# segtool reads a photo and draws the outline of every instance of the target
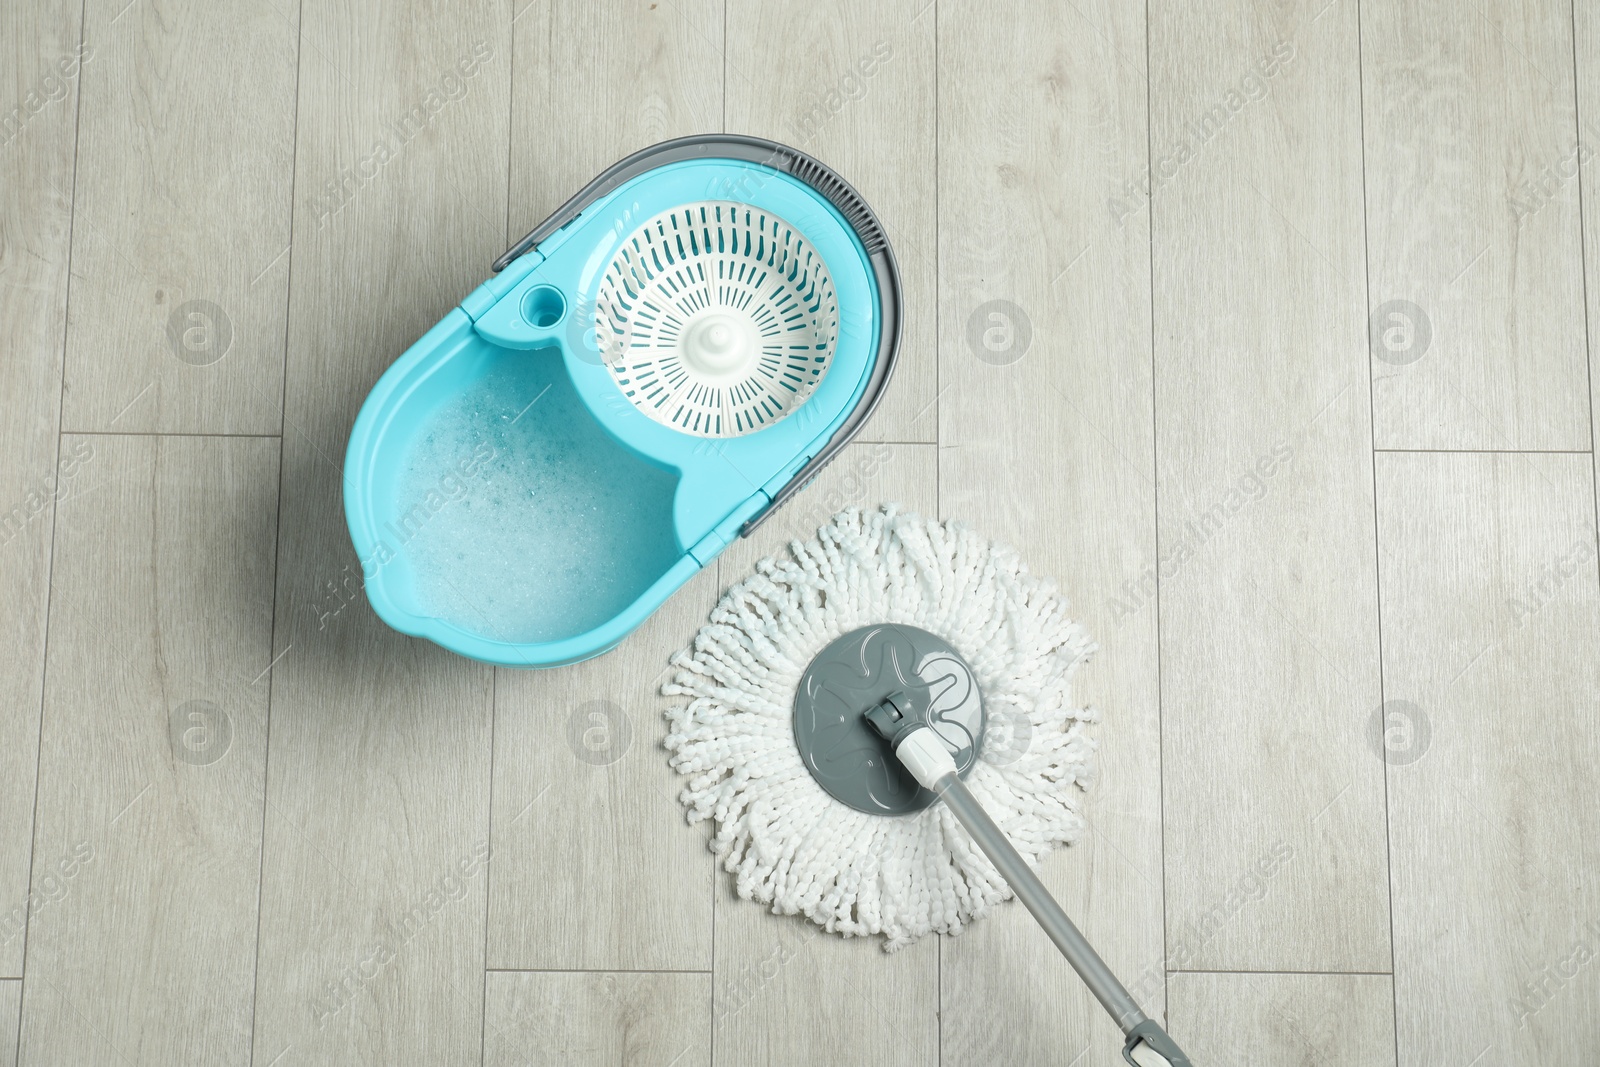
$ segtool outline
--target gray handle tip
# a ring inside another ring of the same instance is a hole
[[[1126,1061],[1134,1067],[1193,1067],[1188,1058],[1159,1024],[1152,1020],[1145,1020],[1128,1032],[1128,1039],[1123,1053]]]

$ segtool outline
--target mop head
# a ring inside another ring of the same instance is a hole
[[[681,796],[691,823],[715,819],[712,849],[736,878],[737,892],[782,914],[802,914],[827,930],[848,936],[882,934],[890,952],[933,932],[955,934],[1012,893],[943,803],[893,817],[863,813],[831,797],[806,770],[796,744],[793,723],[796,689],[810,661],[837,637],[863,626],[892,622],[920,628],[946,640],[970,664],[982,690],[988,721],[982,752],[966,783],[1023,856],[1034,866],[1056,845],[1071,843],[1082,833],[1081,794],[1092,778],[1095,743],[1084,731],[1098,716],[1072,702],[1070,676],[1093,647],[1050,582],[1031,576],[1012,550],[990,543],[957,522],[928,522],[891,506],[872,512],[845,510],[808,542],[792,541],[788,559],[760,561],[756,573],[728,590],[689,649],[673,655],[675,674],[662,693],[688,701],[668,710],[670,764],[689,781]]]

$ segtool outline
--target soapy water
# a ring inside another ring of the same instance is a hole
[[[519,643],[553,640],[582,634],[617,615],[675,563],[679,554],[672,531],[672,503],[677,477],[629,454],[603,432],[578,397],[556,351],[507,352],[482,379],[435,411],[417,433],[401,479],[395,519],[389,524],[411,566],[420,611],[488,639]]]

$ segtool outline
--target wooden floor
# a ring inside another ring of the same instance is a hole
[[[739,901],[677,806],[656,687],[724,586],[839,507],[891,500],[972,523],[1059,579],[1101,647],[1079,689],[1104,715],[1090,836],[1044,864],[1043,875],[1115,969],[1202,1064],[1581,1067],[1600,1044],[1600,610],[1591,336],[1600,329],[1600,5],[1590,0],[787,0],[400,2],[373,0],[26,0],[0,19],[0,505],[0,1065],[818,1064],[1111,1066],[1119,1036],[1019,906],[1008,905],[961,936],[888,955]],[[720,130],[765,134],[810,150],[854,181],[886,222],[906,283],[903,367],[861,441],[751,542],[735,545],[611,656],[559,672],[496,671],[385,629],[367,607],[340,510],[342,451],[359,405],[386,365],[487,275],[490,261],[601,167],[671,135]],[[609,726],[602,758],[567,743],[598,717]]]

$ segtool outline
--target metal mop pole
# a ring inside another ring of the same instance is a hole
[[[959,777],[949,752],[926,720],[926,702],[896,692],[864,714],[870,726],[893,745],[895,754],[924,787],[936,792],[1005,879],[1127,1037],[1124,1058],[1135,1067],[1191,1067],[1190,1061],[1157,1021],[1149,1019]]]
[[[954,771],[937,778],[934,789],[1007,882],[1130,1041],[1124,1053],[1130,1063],[1139,1064],[1137,1046],[1142,1043],[1164,1058],[1149,1062],[1189,1067],[1189,1060],[1156,1021],[1148,1019],[1139,1006]]]
[[[937,780],[934,788],[1011,887],[1018,899],[1026,906],[1125,1034],[1147,1019],[1144,1013],[1039,879],[956,774],[950,773]]]

